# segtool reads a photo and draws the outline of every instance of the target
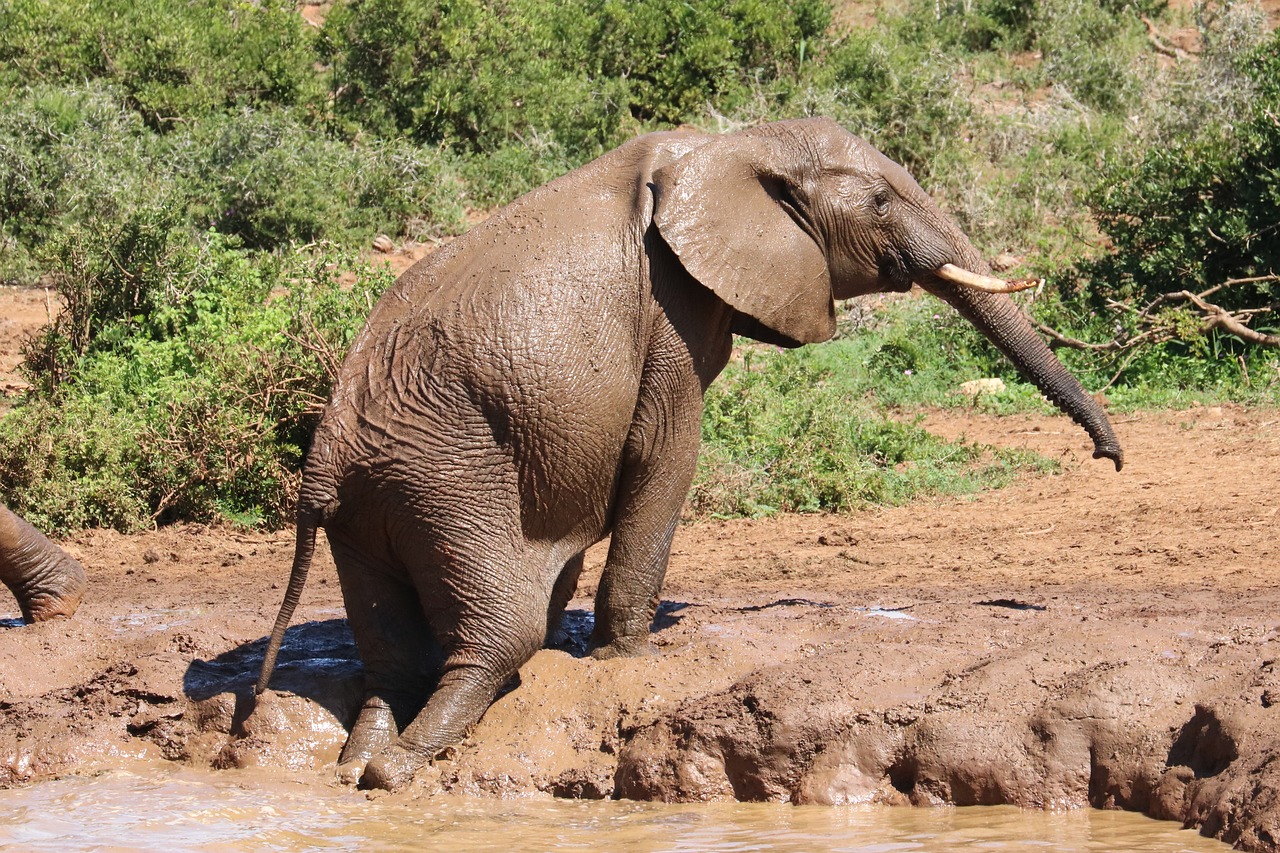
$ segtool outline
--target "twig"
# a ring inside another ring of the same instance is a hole
[[[1181,59],[1188,56],[1187,52],[1177,47],[1166,44],[1153,23],[1146,15],[1140,16],[1140,18],[1148,30],[1148,40],[1155,52],[1177,59]]]
[[[1088,352],[1109,353],[1133,351],[1140,344],[1160,342],[1178,337],[1178,330],[1157,310],[1172,303],[1190,303],[1198,309],[1201,320],[1200,331],[1205,333],[1219,328],[1249,343],[1271,347],[1280,347],[1280,336],[1257,331],[1246,324],[1257,316],[1270,313],[1280,307],[1280,302],[1273,302],[1266,306],[1240,309],[1234,312],[1208,301],[1208,297],[1234,285],[1268,282],[1280,282],[1280,275],[1272,273],[1266,275],[1228,279],[1197,293],[1184,290],[1159,294],[1141,309],[1113,299],[1105,300],[1109,309],[1130,314],[1141,331],[1131,336],[1118,336],[1107,342],[1093,343],[1068,336],[1042,323],[1036,323],[1037,328],[1051,339],[1051,344]],[[1110,387],[1129,364],[1129,357],[1106,387]]]

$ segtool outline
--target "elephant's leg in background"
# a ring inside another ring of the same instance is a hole
[[[549,646],[564,640],[561,624],[565,609],[575,593],[580,575],[583,570],[585,551],[577,554],[567,562],[557,578],[552,591],[548,612],[545,644]]]
[[[17,600],[24,620],[28,623],[73,616],[87,588],[85,571],[78,562],[23,519],[0,503],[0,582],[9,588]]]
[[[339,778],[352,783],[358,779],[370,757],[394,743],[402,730],[420,710],[439,671],[443,655],[421,608],[418,592],[402,573],[377,563],[332,532],[329,537],[342,588],[347,615],[365,671],[365,701],[341,754],[338,763]]]
[[[421,712],[403,731],[398,741],[369,760],[361,786],[395,790],[412,780],[414,773],[442,750],[460,742],[492,702],[498,691],[544,643],[552,585],[565,565],[562,558],[552,565],[544,551],[495,560],[454,573],[460,582],[438,584],[440,590],[466,585],[464,602],[451,595],[439,602],[431,602],[435,589],[423,590],[424,606],[446,652],[440,680]]]

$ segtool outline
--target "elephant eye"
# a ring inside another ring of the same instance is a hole
[[[889,212],[890,202],[889,194],[887,190],[881,189],[876,191],[873,200],[874,207],[877,214],[883,216]]]

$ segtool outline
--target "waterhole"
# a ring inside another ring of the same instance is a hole
[[[378,850],[389,851],[449,850],[464,853],[527,851],[614,851],[621,853],[727,853],[734,851],[845,851],[849,853],[954,853],[958,851],[1106,851],[1110,853],[1222,853],[1230,848],[1172,824],[1129,813],[1080,810],[1062,813],[1023,811],[1012,807],[894,808],[885,806],[807,807],[767,804],[663,805],[622,801],[495,800],[454,797],[369,799],[355,791],[235,771],[211,773],[191,769],[147,766],[143,769],[53,781],[23,789],[0,791],[0,849],[20,851],[238,851]]]

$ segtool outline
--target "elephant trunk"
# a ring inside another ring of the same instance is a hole
[[[87,579],[83,568],[78,562],[20,517],[0,504],[0,579],[14,594],[24,619],[28,623],[73,616],[79,605],[87,588]]]
[[[995,344],[1048,399],[1088,432],[1095,445],[1094,458],[1110,458],[1118,471],[1123,465],[1123,452],[1104,410],[1057,358],[1034,329],[1021,309],[1006,294],[959,284],[938,275],[929,275],[921,283],[927,290],[945,300]],[[984,277],[989,273],[988,267],[968,241],[961,238],[962,251],[957,266]]]

